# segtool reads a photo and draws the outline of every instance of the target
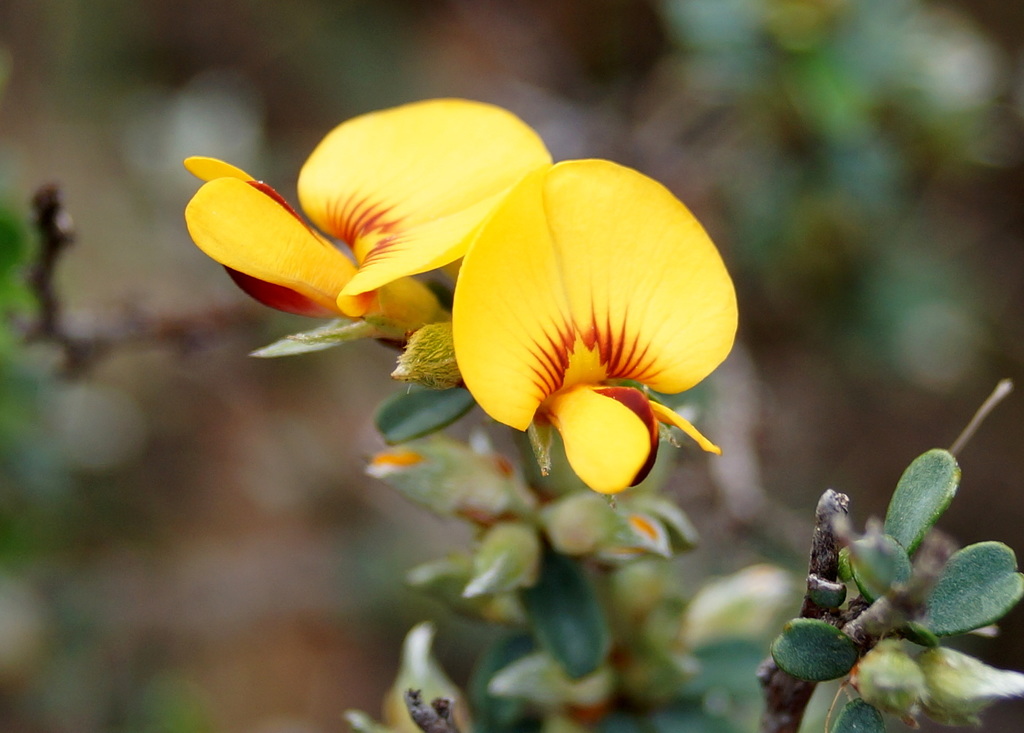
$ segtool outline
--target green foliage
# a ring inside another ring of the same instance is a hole
[[[883,531],[891,536],[911,554],[916,550],[926,533],[938,520],[948,507],[956,493],[960,478],[960,470],[955,459],[947,450],[933,448],[913,461],[901,477],[893,494],[887,511]]]
[[[940,638],[975,630],[1000,620],[1024,595],[1024,576],[1017,571],[1014,551],[999,542],[984,542],[971,545],[948,556],[943,540],[923,541],[951,502],[960,479],[960,470],[949,451],[934,449],[916,458],[899,479],[883,527],[871,522],[865,535],[850,537],[831,568],[845,584],[854,581],[862,597],[845,611],[835,605],[840,585],[809,577],[810,595],[829,621],[802,617],[789,622],[772,645],[771,654],[779,668],[802,680],[821,681],[851,674],[851,681],[862,697],[845,706],[829,731],[885,731],[882,711],[912,722],[921,711],[938,722],[964,725],[977,720],[977,713],[998,698],[1024,695],[1024,675],[990,668],[977,660],[939,646]],[[913,657],[902,638],[929,648]],[[813,590],[816,583],[825,589],[820,593]]]
[[[610,630],[602,606],[591,582],[581,566],[574,560],[549,550],[544,555],[539,579],[536,585],[523,591],[522,596],[532,630],[539,644],[559,662],[570,677],[581,678],[595,671],[605,659],[610,649]]]
[[[394,395],[381,405],[375,419],[376,425],[386,442],[393,445],[431,434],[446,427],[466,414],[476,403],[467,389],[457,387],[445,390],[433,390],[416,387],[410,387]]]
[[[885,733],[886,727],[882,714],[874,707],[860,699],[856,699],[847,703],[835,718],[828,733]]]
[[[853,578],[863,596],[869,601],[873,601],[882,596],[896,583],[905,583],[911,575],[911,563],[906,551],[893,537],[884,534],[870,533],[866,536],[849,544],[850,565]]]
[[[489,685],[494,676],[502,669],[535,651],[535,643],[530,635],[521,633],[509,633],[501,636],[487,648],[478,660],[471,677],[467,691],[474,715],[474,732],[479,733],[509,733],[520,730],[521,720],[527,713],[523,700],[496,696],[490,692]]]
[[[308,331],[292,334],[264,347],[251,352],[251,356],[263,358],[272,358],[302,354],[324,350],[356,340],[373,337],[377,331],[373,326],[362,320],[337,319],[327,324]]]
[[[772,644],[771,655],[780,668],[795,677],[810,681],[822,681],[840,678],[850,672],[859,655],[858,649],[851,639],[833,625],[817,619],[801,618],[787,622],[782,633]]]
[[[473,576],[463,589],[463,596],[471,598],[486,594],[502,593],[533,585],[536,581],[540,563],[541,545],[537,532],[525,523],[517,522],[499,522],[485,531],[473,559]]]
[[[938,637],[965,633],[988,625],[1000,619],[1014,607],[1024,594],[1024,575],[1016,571],[1017,567],[1014,551],[1002,543],[989,541],[974,544],[960,550],[952,556],[927,602],[928,612],[924,625]]]

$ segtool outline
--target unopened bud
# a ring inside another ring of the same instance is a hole
[[[542,513],[542,523],[553,546],[561,553],[576,556],[599,554],[610,559],[646,552],[667,556],[671,554],[667,532],[662,524],[652,516],[612,508],[605,497],[591,492],[577,492],[563,497],[551,503]]]
[[[487,525],[506,516],[524,516],[532,511],[536,501],[507,460],[497,454],[477,452],[467,445],[440,434],[382,451],[374,456],[367,468],[367,473],[386,482],[409,499],[443,516],[460,516]]]
[[[486,531],[473,558],[473,576],[461,594],[467,598],[510,591],[519,588],[531,586],[536,583],[540,566],[541,544],[535,528],[522,523],[505,522],[494,525]]]
[[[682,636],[690,649],[718,639],[736,637],[757,639],[767,635],[777,624],[777,616],[793,601],[797,591],[792,577],[780,568],[766,564],[758,564],[744,569],[732,575],[706,583],[693,599],[688,607]]]
[[[854,669],[851,681],[864,700],[879,709],[899,716],[905,719],[913,717],[919,709],[920,701],[925,689],[924,675],[916,661],[904,651],[899,641],[890,639],[882,641],[859,661]]]
[[[403,644],[401,662],[397,679],[385,698],[383,716],[385,725],[399,733],[422,733],[409,716],[405,701],[405,692],[410,689],[419,690],[426,701],[440,697],[450,698],[455,704],[455,713],[462,731],[468,729],[466,717],[468,711],[463,694],[443,670],[432,654],[431,649],[435,631],[430,623],[420,623],[408,633]]]
[[[938,647],[924,651],[917,660],[924,676],[925,690],[923,705],[928,716],[938,722],[948,725],[968,725],[979,723],[978,713],[1000,698],[1024,697],[1024,674],[991,667],[968,655],[946,648]]]
[[[410,585],[443,603],[452,610],[465,616],[503,625],[519,625],[525,622],[525,613],[517,594],[509,593],[476,596],[468,599],[463,592],[473,576],[473,562],[467,555],[456,554],[417,566],[407,573],[406,580]]]
[[[614,690],[614,677],[609,668],[602,666],[596,671],[579,679],[571,679],[557,662],[545,652],[535,652],[519,659],[505,667],[494,676],[488,685],[488,692],[498,697],[522,698],[544,709],[558,709],[566,706],[592,707],[605,702]]]
[[[452,324],[447,322],[426,324],[412,334],[404,350],[398,359],[398,365],[391,375],[395,380],[417,383],[432,389],[446,389],[460,385],[462,378],[456,361],[452,333]]]

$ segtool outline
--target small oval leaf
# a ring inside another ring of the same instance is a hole
[[[884,719],[880,711],[863,700],[855,699],[846,704],[837,716],[829,730],[829,733],[885,733],[886,729]]]
[[[910,577],[912,569],[907,553],[895,538],[883,534],[867,535],[851,543],[849,557],[852,576],[860,591],[868,601],[872,602],[886,593],[893,584],[906,582]]]
[[[911,555],[915,551],[926,533],[933,526],[948,507],[956,492],[960,478],[960,470],[954,457],[947,450],[933,449],[916,458],[903,473],[891,498],[884,523],[883,532],[895,538]]]
[[[928,610],[924,625],[937,636],[965,633],[994,623],[1009,611],[1024,596],[1024,577],[1016,571],[1016,559],[1013,550],[1001,543],[989,541],[973,544],[958,551],[951,558],[928,600]]]
[[[536,584],[522,592],[522,597],[532,631],[539,644],[556,659],[570,677],[577,679],[594,672],[607,656],[610,646],[610,634],[609,627],[593,587],[577,562],[548,549],[544,554],[540,576]]]
[[[418,388],[411,388],[390,397],[380,406],[375,419],[376,426],[388,444],[402,443],[430,434],[447,426],[466,414],[476,403],[467,389],[459,387],[445,390],[433,390]]]
[[[791,675],[800,679],[817,682],[844,677],[852,668],[858,659],[858,651],[855,643],[840,630],[824,621],[815,619],[799,618],[787,623],[781,635],[775,639],[771,647],[771,655],[781,669]]]

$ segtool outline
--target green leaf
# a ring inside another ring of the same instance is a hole
[[[467,691],[474,718],[473,727],[475,733],[491,733],[509,728],[525,713],[525,706],[522,700],[497,697],[489,692],[488,685],[497,672],[534,651],[535,647],[533,640],[529,635],[520,633],[503,635],[486,649],[478,661],[470,679]]]
[[[963,633],[989,625],[1004,616],[1024,596],[1024,577],[1016,571],[1016,559],[1013,550],[1001,543],[992,541],[973,544],[958,551],[950,559],[927,603],[928,612],[924,624],[934,635],[943,636]]]
[[[850,544],[850,566],[854,580],[863,596],[872,602],[886,593],[893,584],[906,582],[911,574],[911,564],[906,551],[893,537],[881,534],[870,534]]]
[[[854,699],[846,704],[837,716],[829,730],[829,733],[885,733],[886,729],[884,720],[880,711],[861,699]]]
[[[416,388],[410,388],[386,399],[377,412],[375,423],[387,443],[392,444],[402,443],[437,431],[449,425],[467,413],[476,404],[472,396],[465,388],[453,388],[445,390],[432,390]]]
[[[366,321],[338,319],[320,327],[309,331],[289,335],[271,344],[251,352],[251,356],[262,358],[273,358],[320,351],[352,341],[375,336],[378,330]]]
[[[578,563],[549,549],[544,555],[539,580],[534,586],[523,591],[522,596],[531,628],[539,644],[555,658],[570,677],[577,679],[594,672],[607,656],[610,646],[610,630],[594,589]]]
[[[465,587],[462,594],[466,599],[486,594],[497,594],[533,585],[536,581],[541,553],[541,546],[536,528],[521,522],[499,522],[485,531],[473,556],[473,575]]]
[[[600,719],[596,727],[597,733],[649,733],[648,727],[645,721],[637,715],[620,711],[614,711]]]
[[[895,538],[911,555],[916,550],[924,536],[948,507],[956,492],[960,478],[960,470],[953,455],[942,449],[933,449],[923,454],[913,461],[901,477],[890,501],[882,531]]]
[[[735,723],[709,710],[701,702],[682,701],[667,707],[656,710],[648,716],[649,728],[650,733],[742,733]]]
[[[938,637],[926,627],[917,622],[910,622],[901,629],[902,635],[908,640],[923,647],[935,647],[939,645],[940,641]]]
[[[853,641],[837,628],[821,620],[801,618],[787,622],[781,635],[775,639],[771,647],[771,655],[780,668],[794,677],[809,681],[823,681],[839,678],[847,674],[858,660],[858,650]]]

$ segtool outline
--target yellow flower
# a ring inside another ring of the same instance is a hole
[[[314,316],[383,317],[409,329],[424,324],[440,307],[425,285],[405,277],[434,269],[462,257],[475,230],[508,189],[530,171],[550,163],[550,156],[536,133],[511,113],[493,106],[464,100],[444,99],[416,103],[357,117],[338,126],[320,143],[302,168],[297,185],[300,204],[316,228],[350,247],[355,263],[301,218],[272,188],[226,162],[200,157],[187,159],[186,167],[205,182],[186,208],[186,221],[193,240],[209,256],[226,267],[236,283],[257,300],[284,311]]]
[[[635,171],[603,160],[580,160],[534,170],[512,189],[487,221],[462,263],[452,313],[456,356],[465,383],[484,410],[497,421],[523,431],[534,421],[551,423],[561,433],[569,463],[586,484],[600,493],[616,493],[642,480],[652,466],[658,443],[658,422],[678,426],[707,451],[720,451],[687,421],[627,381],[670,394],[687,390],[705,378],[730,352],[738,322],[733,284],[713,243],[690,212],[663,186]]]

